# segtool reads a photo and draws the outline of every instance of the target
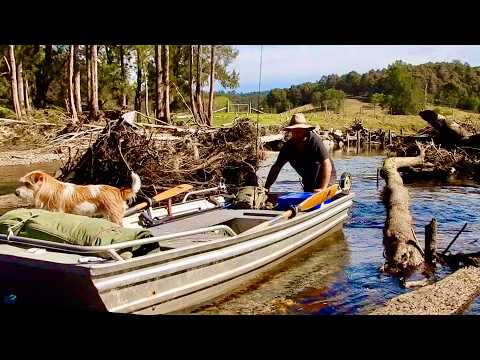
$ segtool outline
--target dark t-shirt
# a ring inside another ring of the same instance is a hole
[[[329,155],[328,151],[319,136],[310,131],[304,144],[304,148],[300,149],[294,144],[292,140],[288,140],[281,149],[278,157],[276,163],[281,167],[288,161],[302,178],[305,191],[311,192],[320,186],[322,162],[327,159],[330,159],[332,166],[332,171],[329,183],[330,186],[336,182],[336,172],[334,164]]]

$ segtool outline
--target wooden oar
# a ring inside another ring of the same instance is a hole
[[[187,191],[192,190],[193,186],[189,184],[182,184],[175,187],[162,192],[154,196],[152,199],[153,202],[157,202],[168,199],[175,196]],[[125,212],[124,217],[131,215],[148,206],[148,202],[142,202],[130,208]]]
[[[329,187],[323,191],[318,193],[314,193],[314,194],[297,205],[295,213],[308,210],[320,204],[336,195],[338,191],[338,185],[334,184]],[[284,220],[289,219],[293,215],[294,211],[292,210],[288,210],[276,217],[271,220],[262,223],[243,232],[242,234],[248,234],[262,230]]]

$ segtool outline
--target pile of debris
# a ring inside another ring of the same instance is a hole
[[[194,184],[196,188],[216,187],[222,177],[230,187],[254,185],[256,181],[255,168],[264,155],[262,146],[257,137],[256,125],[246,119],[237,121],[232,127],[215,129],[198,127],[180,127],[168,126],[145,129],[122,119],[110,122],[98,135],[97,139],[85,152],[71,156],[61,169],[60,179],[80,184],[107,184],[120,187],[131,185],[130,171],[134,171],[142,178],[142,193],[150,197],[163,190],[184,183]]]
[[[424,164],[420,167],[403,169],[403,175],[408,181],[424,179],[440,179],[445,180],[451,178],[480,180],[480,133],[478,128],[478,124],[470,123],[459,123],[448,119],[429,110],[420,112],[420,116],[431,125],[421,130],[419,133],[424,136],[423,142],[418,136],[416,140],[421,142],[425,152]],[[398,137],[388,149],[398,156],[414,156],[418,153],[418,149],[412,139],[405,137]]]

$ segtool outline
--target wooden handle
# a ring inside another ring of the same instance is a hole
[[[153,201],[159,202],[160,201],[165,200],[172,197],[187,191],[192,190],[193,186],[189,184],[182,184],[158,194],[153,197]]]
[[[154,202],[158,202],[164,200],[172,198],[172,197],[192,189],[194,187],[189,184],[182,184],[175,187],[162,192],[154,196],[152,199]],[[130,208],[125,212],[124,217],[127,217],[148,206],[148,202],[142,202]]]

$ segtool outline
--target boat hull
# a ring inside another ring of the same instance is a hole
[[[3,276],[0,280],[0,288],[18,293],[19,301],[26,303],[38,303],[121,313],[152,314],[176,313],[189,311],[250,282],[281,263],[340,229],[342,225],[348,218],[348,211],[352,205],[353,194],[343,196],[318,210],[298,215],[294,218],[253,234],[232,236],[185,247],[181,247],[119,262],[114,261],[104,264],[76,264],[72,262],[56,263],[34,259],[19,259],[14,256],[0,253],[0,274],[4,271],[22,273],[22,281],[16,282]],[[244,219],[240,219],[240,223],[260,219],[265,214],[260,210],[244,210]],[[38,294],[41,300],[32,293],[31,289],[33,285],[49,295]],[[57,279],[62,276],[62,286],[54,286],[51,279]],[[73,295],[76,301],[68,301]],[[67,281],[71,286],[63,286]]]

